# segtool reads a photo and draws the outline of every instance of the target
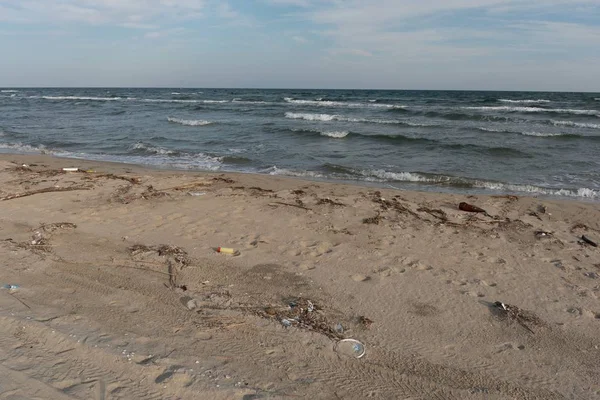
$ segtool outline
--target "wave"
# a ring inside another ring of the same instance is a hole
[[[147,98],[139,100],[143,102],[156,103],[194,103],[215,104],[227,103],[230,101],[226,100],[203,100],[181,99],[148,99]]]
[[[284,101],[291,104],[302,105],[320,106],[329,107],[347,107],[351,108],[370,107],[383,108],[396,109],[400,109],[405,108],[405,106],[399,105],[386,104],[366,103],[350,103],[337,101],[315,100],[297,100],[292,98],[286,97]]]
[[[34,146],[25,144],[18,142],[20,143],[0,143],[0,149],[13,150],[17,152],[32,153],[49,153],[50,151],[43,145]]]
[[[477,129],[484,132],[515,134],[527,136],[540,137],[570,138],[592,138],[590,139],[600,138],[600,136],[586,136],[572,133],[550,132],[522,131],[516,131],[505,129],[499,129],[483,127],[478,127]]]
[[[82,96],[30,96],[29,98],[37,99],[54,100],[66,100],[89,101],[117,101],[124,99],[120,97],[104,97]]]
[[[325,131],[327,132],[321,132],[320,134],[323,136],[333,138],[345,138],[350,133],[347,131],[333,131],[329,132]]]
[[[544,103],[548,103],[552,102],[550,100],[542,99],[521,99],[517,100],[507,99],[500,99],[497,101],[505,103],[520,103],[527,104]]]
[[[532,185],[497,182],[468,178],[437,174],[417,172],[396,172],[379,169],[362,170],[344,167],[338,165],[326,164],[321,167],[327,172],[309,171],[296,171],[282,168],[272,167],[266,172],[272,175],[286,175],[322,179],[331,178],[335,179],[387,183],[401,182],[410,183],[420,183],[444,186],[488,190],[496,192],[522,193],[529,194],[562,197],[573,197],[593,199],[600,199],[600,191],[587,188],[550,188]]]
[[[322,114],[300,113],[286,112],[285,117],[289,119],[300,119],[310,121],[330,122],[331,121],[349,122],[360,123],[385,124],[392,124],[416,127],[439,127],[439,124],[420,123],[402,120],[388,120],[378,119],[356,118],[345,117],[340,115]]]
[[[514,122],[517,120],[506,116],[486,115],[477,115],[459,112],[451,112],[429,111],[420,113],[424,116],[428,118],[440,118],[445,120],[456,121],[466,121],[489,122]]]
[[[17,93],[20,91],[18,90],[0,90],[1,93]]]
[[[187,126],[204,126],[212,124],[214,122],[203,120],[186,120],[177,118],[169,117],[167,118],[168,122],[179,124]]]
[[[559,121],[551,120],[550,123],[555,126],[563,126],[581,128],[596,129],[600,129],[600,124],[585,123],[581,123],[569,121]]]
[[[549,109],[537,107],[522,107],[500,106],[479,106],[477,107],[461,107],[465,109],[483,111],[500,111],[511,112],[534,113],[559,113],[564,114],[587,115],[591,115],[600,116],[600,111],[596,110],[565,109]]]
[[[541,132],[530,131],[526,131],[521,133],[521,134],[526,136],[543,137],[558,137],[562,136],[567,137],[571,136],[576,137],[581,137],[580,135],[566,134],[561,133]]]
[[[261,101],[245,100],[237,98],[235,98],[230,102],[238,104],[258,104],[262,105],[267,104],[276,104],[271,102]]]
[[[419,142],[424,143],[437,143],[437,141],[432,139],[415,137],[406,136],[398,134],[394,135],[380,134],[365,134],[347,131],[326,131],[306,129],[289,129],[293,132],[318,136],[323,136],[335,138],[358,137],[364,139],[368,139],[385,141],[398,143],[399,142],[411,142],[415,143]]]
[[[144,153],[148,154],[169,155],[175,155],[179,154],[179,152],[172,150],[167,149],[146,144],[142,142],[139,142],[130,147],[133,150],[140,150]]]

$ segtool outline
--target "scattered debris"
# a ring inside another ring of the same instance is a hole
[[[384,218],[380,215],[379,211],[376,216],[365,218],[362,220],[363,224],[372,224],[379,225],[379,224]]]
[[[149,253],[154,252],[166,259],[166,264],[168,268],[169,283],[168,287],[172,289],[180,288],[186,290],[185,285],[177,285],[177,279],[178,271],[190,264],[190,259],[189,259],[186,251],[176,246],[168,245],[152,246],[148,246],[140,244],[137,244],[129,248],[130,254],[133,256],[143,253]]]
[[[354,357],[358,359],[362,358],[366,352],[365,347],[360,341],[353,339],[342,339],[335,344],[334,349],[338,354],[341,354]]]
[[[0,198],[0,201],[5,201],[25,197],[43,193],[58,192],[74,191],[83,190],[91,190],[91,188],[87,186],[71,186],[69,187],[51,187],[20,193],[8,195]]]
[[[196,197],[199,196],[203,196],[207,194],[206,192],[188,192],[188,195]]]
[[[582,235],[581,238],[582,241],[594,247],[598,247],[598,244],[594,241],[592,240],[588,237],[584,235]]]
[[[63,170],[61,171],[68,172],[78,172],[79,170],[79,168],[75,167],[66,167],[61,169]]]
[[[268,206],[274,206],[281,205],[299,208],[302,209],[309,211],[313,211],[311,209],[304,206],[303,205],[286,203],[282,202],[273,202],[268,204],[270,205]]]
[[[254,313],[264,318],[275,319],[287,328],[292,326],[303,329],[308,329],[320,333],[332,339],[339,339],[343,338],[342,334],[336,331],[331,323],[327,320],[319,306],[310,300],[303,298],[284,299],[286,307],[274,306],[269,306],[254,310]]]
[[[443,210],[439,209],[432,209],[425,207],[421,207],[416,210],[419,212],[424,212],[429,214],[436,218],[440,219],[442,221],[446,222],[448,219],[447,215]]]
[[[488,215],[486,211],[479,207],[470,204],[465,202],[461,202],[460,204],[459,202],[459,209],[463,211],[477,213],[482,213]]]
[[[537,212],[541,214],[545,214],[547,211],[547,207],[543,205],[538,205],[537,208]]]
[[[534,217],[541,221],[543,221],[542,219],[537,212],[531,211],[529,211],[528,214],[529,215]]]
[[[287,327],[291,327],[292,326],[292,322],[289,320],[285,318],[283,319],[281,319],[281,321],[282,325],[286,327],[287,329]]]
[[[535,333],[527,324],[528,323],[535,325],[541,326],[545,325],[542,320],[538,318],[535,314],[529,311],[523,310],[515,306],[497,301],[493,304],[502,314],[502,315],[511,319],[515,321],[530,332]]]
[[[240,252],[232,248],[218,247],[214,250],[219,253],[232,255],[236,256],[240,254]]]
[[[600,277],[597,273],[593,272],[587,272],[583,274],[585,276],[592,279],[598,279]]]
[[[89,175],[89,178],[92,178],[97,179],[102,178],[118,180],[123,180],[135,185],[141,183],[141,178],[137,177],[130,177],[112,174],[99,174],[95,175]]]
[[[305,194],[305,191],[300,189],[296,190],[291,191],[291,193],[297,196],[300,196]]]
[[[334,327],[334,329],[337,333],[342,334],[343,334],[344,330],[344,329],[341,323],[337,323]]]
[[[340,202],[335,201],[328,198],[324,198],[326,199],[320,199],[318,200],[317,205],[326,205],[324,204],[340,207],[345,207],[346,205]]]
[[[169,194],[163,191],[159,191],[155,189],[152,185],[149,185],[144,192],[140,194],[140,197],[144,199],[145,200],[147,200],[151,198],[162,197],[166,197],[170,196]]]
[[[362,324],[365,328],[370,328],[370,327],[373,323],[374,322],[370,319],[362,315],[358,317],[358,322]]]
[[[231,184],[235,183],[235,181],[233,179],[221,177],[215,177],[214,176],[213,181],[217,182],[221,182]]]
[[[536,237],[537,238],[539,239],[547,237],[553,236],[553,233],[548,231],[538,230],[537,229],[534,233]]]
[[[265,189],[258,187],[250,187],[249,190],[252,190],[265,193],[274,193],[274,191],[269,189]]]
[[[13,284],[6,284],[2,286],[1,289],[10,290],[17,290],[21,287],[19,285]]]

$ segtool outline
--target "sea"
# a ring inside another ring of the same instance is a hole
[[[137,164],[169,169],[209,171],[233,171],[284,176],[414,190],[461,193],[534,195],[596,201],[600,200],[600,93],[373,90],[313,90],[118,88],[0,88],[0,153],[48,153],[56,156]]]

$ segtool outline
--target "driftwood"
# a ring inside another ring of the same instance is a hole
[[[6,201],[19,198],[30,196],[38,194],[54,192],[61,192],[83,190],[91,190],[91,188],[86,186],[72,186],[70,187],[53,187],[40,189],[26,192],[13,194],[0,198],[0,201]]]
[[[300,205],[287,203],[281,202],[272,202],[274,203],[269,203],[269,205],[282,205],[287,206],[294,207],[302,209],[309,211],[313,211],[311,209]]]

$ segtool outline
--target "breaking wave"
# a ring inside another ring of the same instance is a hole
[[[600,111],[594,110],[566,109],[549,109],[537,107],[522,107],[500,106],[478,106],[476,107],[461,107],[465,109],[483,111],[500,111],[511,112],[534,113],[558,113],[563,114],[586,115],[591,115],[600,116]]]
[[[394,124],[415,127],[432,127],[441,126],[437,124],[420,123],[403,120],[367,119],[369,118],[352,118],[338,115],[324,114],[298,113],[286,112],[284,117],[291,119],[300,119],[310,121],[330,122],[331,121],[350,122],[361,123],[384,124]]]
[[[167,149],[146,144],[142,142],[138,142],[132,146],[132,150],[139,150],[144,153],[148,154],[169,155],[175,155],[179,154],[179,152],[172,150]]]
[[[203,120],[186,120],[177,118],[169,117],[167,118],[168,122],[174,123],[187,126],[204,126],[212,124],[214,122]]]
[[[516,100],[508,99],[500,99],[497,101],[505,103],[520,103],[525,104],[548,103],[552,102],[550,100],[542,99],[520,99]]]
[[[489,190],[495,192],[506,192],[548,196],[596,199],[600,198],[600,191],[586,188],[549,188],[532,185],[512,184],[444,175],[415,172],[394,172],[381,169],[356,169],[330,164],[322,165],[324,172],[318,171],[297,171],[274,166],[263,172],[273,175],[284,175],[309,178],[325,179],[330,178],[336,179],[385,183],[403,182],[408,183],[419,183],[443,186]]]
[[[581,123],[569,121],[559,121],[551,120],[550,123],[555,126],[563,126],[580,128],[595,129],[600,129],[600,124],[585,123]]]
[[[316,106],[331,107],[344,107],[353,108],[370,107],[381,108],[398,109],[402,109],[406,106],[399,105],[387,104],[365,103],[339,102],[341,101],[314,100],[299,100],[287,97],[284,100],[284,101],[291,104],[302,105]]]

